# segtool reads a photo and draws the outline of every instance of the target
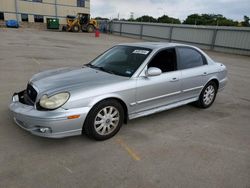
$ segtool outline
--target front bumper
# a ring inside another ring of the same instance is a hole
[[[89,107],[77,108],[65,110],[66,109],[61,108],[51,111],[41,111],[37,110],[34,106],[24,104],[19,101],[17,96],[15,95],[12,102],[9,106],[9,108],[13,115],[14,120],[18,126],[35,135],[43,137],[54,138],[61,138],[65,137],[78,135],[82,134],[82,130],[83,124],[88,113],[90,109]],[[80,117],[76,119],[68,119],[68,117],[74,115],[80,115]],[[44,128],[46,131],[42,132],[40,128]]]

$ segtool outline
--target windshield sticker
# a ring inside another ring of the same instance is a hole
[[[145,50],[134,50],[133,53],[136,54],[141,54],[146,55],[150,52],[149,51]]]

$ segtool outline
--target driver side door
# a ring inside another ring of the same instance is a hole
[[[181,93],[181,84],[180,82],[181,72],[177,70],[177,66],[176,53],[175,48],[170,48],[159,51],[156,55],[152,57],[148,64],[137,79],[136,100],[136,112],[138,113],[156,108],[162,106],[170,104],[178,101],[178,97]],[[151,67],[155,67],[161,69],[162,74],[155,76],[146,76],[145,71]]]

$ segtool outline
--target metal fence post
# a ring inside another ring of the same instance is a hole
[[[120,23],[120,37],[122,34],[122,23]]]
[[[140,27],[140,39],[142,39],[143,35],[143,24],[141,24]]]
[[[214,29],[211,43],[210,49],[213,50],[214,50],[216,40],[218,29],[216,29],[218,28]]]
[[[169,42],[172,42],[172,38],[173,26],[170,26],[170,31],[169,38]]]
[[[108,22],[108,29],[110,34],[114,33],[113,32],[113,21],[109,21],[111,22]]]

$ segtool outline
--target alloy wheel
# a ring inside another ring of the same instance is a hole
[[[213,102],[215,95],[215,89],[213,85],[209,85],[205,90],[203,97],[203,101],[205,105],[208,105]]]
[[[97,113],[97,114],[94,120],[94,127],[96,132],[100,135],[108,135],[112,133],[115,130],[119,123],[120,119],[120,115],[118,110],[113,106],[108,106],[103,108]]]

